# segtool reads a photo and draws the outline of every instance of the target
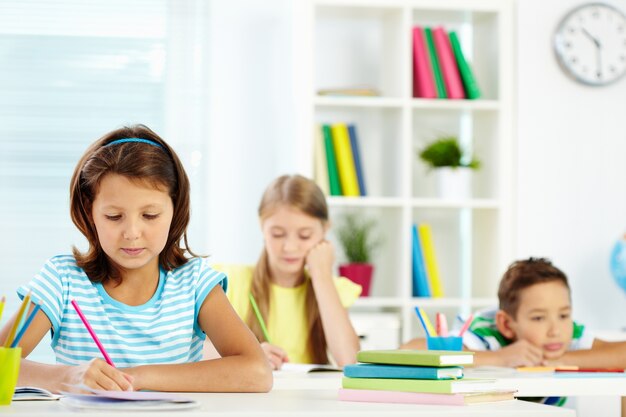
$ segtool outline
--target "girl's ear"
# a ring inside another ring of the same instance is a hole
[[[496,314],[495,321],[496,326],[499,332],[506,338],[511,340],[515,340],[516,336],[515,331],[512,325],[513,325],[515,320],[507,313],[503,310],[499,310]]]
[[[331,223],[330,220],[323,222],[323,229],[325,235],[331,227]]]

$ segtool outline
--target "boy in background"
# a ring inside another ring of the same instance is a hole
[[[564,273],[545,258],[530,258],[510,264],[501,281],[498,292],[499,309],[485,310],[477,313],[468,330],[463,336],[464,347],[468,350],[475,351],[474,366],[491,365],[508,367],[558,365],[578,366],[582,368],[626,368],[626,342],[608,342],[595,338],[581,325],[572,320],[571,294],[567,278]],[[424,349],[425,339],[413,339],[400,347],[404,349]]]

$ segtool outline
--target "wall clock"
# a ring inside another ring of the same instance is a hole
[[[602,3],[586,3],[572,10],[563,17],[554,34],[553,45],[557,59],[562,69],[575,80],[584,84],[594,86],[600,86],[613,83],[626,74],[626,16],[618,9],[608,4]]]

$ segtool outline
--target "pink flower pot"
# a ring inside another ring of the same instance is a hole
[[[362,287],[361,297],[369,296],[370,289],[373,273],[373,265],[366,263],[352,263],[339,266],[339,275],[349,279]]]

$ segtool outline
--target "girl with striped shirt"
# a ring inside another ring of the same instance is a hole
[[[20,343],[23,357],[18,385],[38,386],[54,391],[67,390],[67,385],[85,384],[93,388],[110,390],[207,391],[268,391],[272,384],[271,369],[254,335],[238,317],[225,296],[227,280],[225,275],[212,269],[203,258],[197,256],[188,248],[186,231],[190,215],[189,180],[175,152],[156,134],[145,126],[139,125],[114,130],[91,145],[75,168],[70,187],[71,218],[90,245],[86,252],[73,248],[73,255],[55,256],[48,261],[30,283],[19,288],[18,295],[23,298],[29,291],[41,308]],[[54,365],[33,362],[25,359],[49,331],[56,360]],[[107,363],[71,304],[72,299],[77,302],[115,366]],[[222,358],[202,361],[202,344],[208,336]],[[0,331],[0,340],[6,338],[14,318]]]

